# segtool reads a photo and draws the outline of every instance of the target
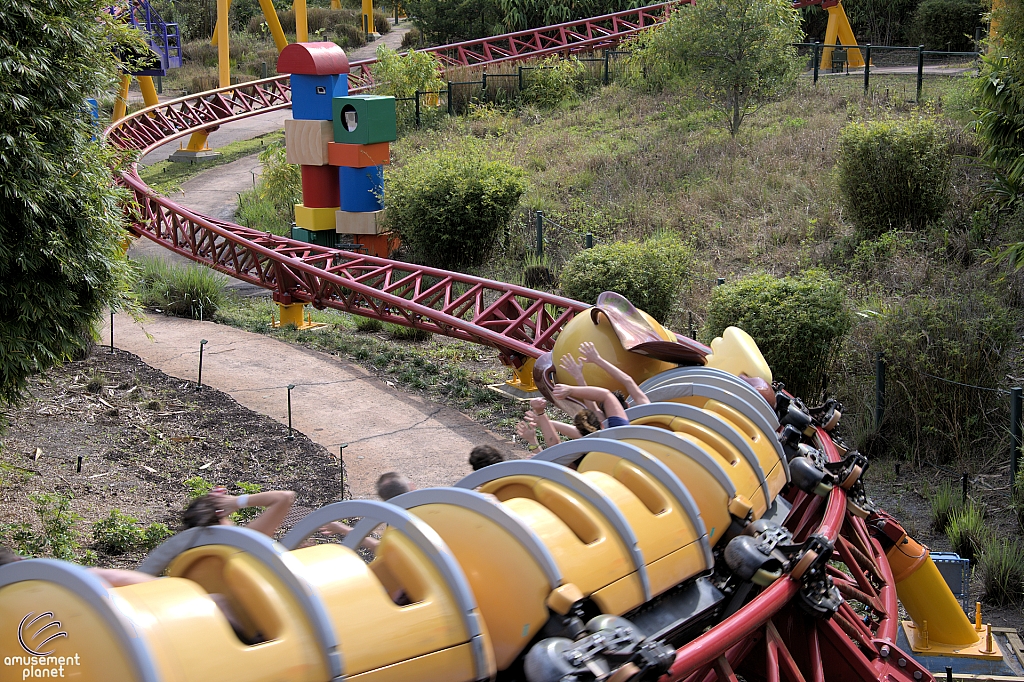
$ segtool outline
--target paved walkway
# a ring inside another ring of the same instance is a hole
[[[335,357],[220,324],[154,315],[139,325],[124,313],[115,316],[114,345],[140,357],[144,362],[178,379],[197,381],[200,339],[206,339],[203,362],[203,384],[227,393],[243,406],[288,424],[287,384],[295,385],[291,395],[293,427],[337,455],[341,443],[348,443],[343,455],[353,496],[359,498],[375,497],[375,480],[384,472],[395,470],[406,474],[419,487],[451,485],[472,471],[466,461],[472,446],[490,443],[508,456],[515,456],[511,444],[458,411],[388,386],[364,369]],[[104,329],[104,344],[109,343],[109,329]]]

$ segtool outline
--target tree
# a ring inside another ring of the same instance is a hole
[[[404,0],[403,5],[429,43],[444,44],[484,37],[501,32],[502,11],[498,0]]]
[[[0,16],[0,321],[0,402],[10,402],[18,398],[28,376],[77,355],[90,343],[93,325],[104,308],[124,301],[130,270],[119,245],[123,237],[124,195],[110,183],[114,154],[92,138],[97,134],[85,99],[109,88],[118,74],[114,51],[132,40],[127,28],[104,12],[106,0],[6,0]]]
[[[755,112],[763,105],[781,98],[793,87],[804,64],[792,44],[802,39],[801,16],[789,0],[699,0],[694,6],[680,6],[643,46],[639,61],[655,70],[662,59],[670,63],[672,71],[722,114],[727,121],[729,132],[735,137],[745,117]]]

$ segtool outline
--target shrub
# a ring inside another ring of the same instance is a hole
[[[142,277],[138,287],[140,301],[146,306],[160,308],[173,315],[198,319],[209,319],[225,302],[226,277],[207,267],[190,264],[182,266],[171,263],[159,258],[141,258],[140,262],[142,269]]]
[[[415,98],[417,92],[437,93],[445,90],[446,86],[439,76],[439,64],[434,56],[430,53],[411,50],[403,56],[383,45],[379,45],[376,52],[378,61],[370,67],[376,84],[374,93],[399,98]],[[401,127],[411,126],[415,122],[416,104],[413,100],[403,99],[396,102],[398,122]],[[431,103],[437,95],[421,99],[421,105]],[[421,120],[426,112],[421,110]]]
[[[71,497],[58,493],[37,493],[28,495],[42,527],[42,533],[35,531],[31,525],[26,523],[3,524],[0,528],[0,535],[6,536],[6,541],[19,553],[35,557],[46,556],[69,561],[74,561],[80,547],[79,538],[75,526],[82,518],[70,509]]]
[[[375,9],[373,13],[374,25],[375,31],[382,36],[388,34],[391,30],[391,25],[386,14],[379,9]]]
[[[357,315],[355,318],[355,324],[357,331],[368,333],[374,333],[383,330],[384,324],[380,319]]]
[[[843,286],[823,272],[812,270],[793,277],[776,278],[770,275],[753,275],[716,287],[710,301],[704,335],[708,341],[721,334],[727,326],[737,326],[750,334],[757,343],[772,371],[774,379],[781,381],[795,394],[812,401],[818,399],[825,388],[826,375],[844,338],[851,328],[852,318],[847,308]]]
[[[882,435],[889,450],[903,456],[930,456],[939,464],[999,446],[1002,428],[997,411],[1003,400],[995,390],[1009,369],[1008,352],[1016,342],[1016,316],[996,299],[984,293],[967,291],[954,296],[942,297],[920,295],[907,297],[879,313],[871,344],[874,350],[884,352],[886,367],[886,405]]]
[[[949,184],[952,158],[947,131],[932,118],[849,123],[841,132],[838,167],[838,181],[842,202],[856,228],[859,239],[872,239],[892,229],[918,229],[942,216],[950,200]]]
[[[411,49],[420,48],[424,43],[423,33],[417,28],[412,28],[403,35],[401,44],[401,48],[406,50]]]
[[[254,229],[288,237],[294,214],[294,205],[302,201],[300,165],[288,163],[283,140],[278,140],[268,146],[258,157],[262,167],[262,172],[255,188],[243,193],[239,198],[238,220],[243,224]]]
[[[193,500],[209,493],[213,489],[213,484],[202,477],[197,475],[184,480],[183,484],[186,488],[188,492],[188,499],[190,503]]]
[[[934,492],[926,496],[930,506],[930,513],[932,525],[937,531],[945,533],[949,525],[951,515],[961,506],[954,487],[949,481],[943,481]]]
[[[234,512],[230,517],[237,523],[246,523],[257,517],[261,509],[258,507],[246,507]],[[255,494],[262,491],[262,487],[258,484],[239,481],[236,485],[239,494]]]
[[[145,543],[146,538],[145,534],[138,524],[137,519],[113,508],[107,518],[93,524],[92,529],[92,537],[99,549],[110,554],[123,554],[139,548]]]
[[[972,563],[976,561],[978,555],[985,542],[991,538],[991,532],[985,524],[983,507],[972,502],[967,505],[954,510],[950,515],[946,533],[954,551],[962,557],[969,559]]]
[[[659,321],[665,322],[674,311],[682,288],[688,281],[692,267],[693,251],[672,235],[665,233],[643,241],[619,242],[597,246],[579,252],[567,261],[561,273],[560,285],[564,295],[592,305],[600,293],[610,290],[618,293]]]
[[[978,555],[978,565],[985,591],[985,600],[998,606],[1005,606],[1019,603],[1024,595],[1024,550],[1016,539],[991,537],[984,542]]]
[[[143,546],[147,551],[153,549],[161,544],[167,539],[174,535],[174,532],[165,524],[157,522],[147,526],[143,534]]]
[[[911,31],[915,38],[915,44],[924,44],[927,49],[935,50],[968,51],[975,51],[974,36],[975,28],[982,25],[982,16],[985,10],[982,4],[976,0],[922,0],[915,12]]]
[[[427,331],[413,327],[388,323],[384,323],[383,327],[387,334],[392,338],[397,340],[412,341],[417,342],[428,341],[432,338],[432,334]]]
[[[544,108],[553,108],[565,101],[574,99],[584,86],[585,68],[582,62],[574,57],[563,59],[557,56],[552,56],[544,59],[526,73],[522,95],[525,100]]]
[[[488,159],[477,144],[464,143],[441,151],[424,152],[414,157],[407,163],[388,172],[386,187],[388,206],[386,221],[389,228],[398,232],[418,260],[426,264],[447,269],[456,269],[483,263],[490,252],[498,231],[506,226],[526,187],[523,170],[503,161]]]

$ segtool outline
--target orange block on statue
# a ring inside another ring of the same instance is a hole
[[[361,245],[365,248],[367,255],[383,258],[388,258],[401,246],[401,241],[396,232],[387,232],[379,235],[352,235],[351,239],[353,243]]]
[[[328,142],[328,163],[332,166],[362,168],[390,163],[390,142],[384,142],[364,145]]]

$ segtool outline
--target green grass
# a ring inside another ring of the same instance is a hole
[[[926,495],[929,502],[932,526],[938,531],[945,533],[949,525],[952,514],[960,508],[961,504],[954,487],[949,481],[943,481],[934,492]]]
[[[252,139],[233,142],[214,149],[221,155],[208,161],[193,163],[178,163],[170,161],[161,161],[139,169],[140,178],[156,191],[166,195],[180,190],[182,184],[202,173],[211,169],[259,152],[272,142],[283,138],[283,131],[276,131]]]

